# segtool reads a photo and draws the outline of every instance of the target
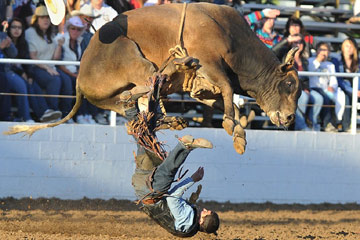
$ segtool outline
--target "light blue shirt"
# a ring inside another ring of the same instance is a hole
[[[195,213],[193,208],[182,198],[182,196],[186,190],[190,188],[194,183],[193,178],[189,177],[184,180],[172,188],[169,192],[169,196],[166,198],[168,206],[171,212],[175,219],[175,228],[177,231],[186,232],[190,229],[193,224],[194,216]]]

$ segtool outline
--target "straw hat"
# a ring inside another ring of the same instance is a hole
[[[97,18],[100,17],[100,14],[95,15],[93,12],[93,10],[90,4],[85,4],[79,9],[81,10],[75,10],[71,12],[71,16],[81,16],[81,15],[93,18]]]
[[[65,5],[63,0],[44,0],[46,6],[51,20],[52,24],[56,25],[60,24],[63,19],[65,15]]]
[[[42,16],[49,16],[48,12],[45,6],[41,5],[42,6],[38,6],[35,10],[35,13],[33,15],[31,19],[31,24],[34,24],[35,20],[36,22],[37,17]]]

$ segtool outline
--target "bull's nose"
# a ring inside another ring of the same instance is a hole
[[[292,122],[295,118],[295,114],[290,114],[289,116],[288,114],[287,120],[288,122]]]

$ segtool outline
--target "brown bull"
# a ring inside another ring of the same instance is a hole
[[[58,125],[70,119],[75,113],[79,107],[83,96],[100,108],[112,110],[123,115],[124,103],[119,101],[120,95],[124,90],[134,90],[138,86],[145,86],[149,78],[161,68],[163,74],[167,74],[169,79],[162,88],[162,94],[166,95],[176,92],[189,92],[192,97],[205,104],[222,109],[224,113],[223,128],[233,137],[235,150],[241,154],[245,151],[246,142],[244,129],[239,123],[238,109],[233,104],[233,93],[254,97],[260,106],[277,126],[287,126],[292,123],[300,91],[297,73],[293,66],[293,57],[295,50],[290,51],[284,63],[280,63],[272,52],[253,33],[244,19],[237,11],[230,7],[204,3],[189,4],[186,8],[181,4],[170,4],[143,8],[126,12],[120,15],[95,33],[81,61],[76,90],[76,103],[71,113],[59,122],[31,127],[15,127],[7,133],[26,131],[30,134],[39,129]],[[184,47],[183,54],[173,61],[166,61],[170,55],[169,50],[179,43]],[[182,72],[177,70],[183,68]],[[187,55],[193,58],[186,58]]]

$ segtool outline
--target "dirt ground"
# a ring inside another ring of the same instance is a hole
[[[0,200],[0,240],[62,240],[125,239],[176,239],[150,220],[145,214],[138,210],[138,206],[129,201],[117,200],[96,200],[84,199],[76,201],[68,201],[56,199],[20,199],[6,198]],[[198,204],[218,211],[221,220],[221,224],[217,237],[199,233],[192,239],[232,239],[243,240],[248,239],[252,240],[299,239],[324,239],[328,240],[335,239],[353,239],[360,240],[360,205],[355,204],[337,205],[328,204],[312,205],[277,205],[269,203],[261,204],[229,204],[210,202],[203,203]]]

